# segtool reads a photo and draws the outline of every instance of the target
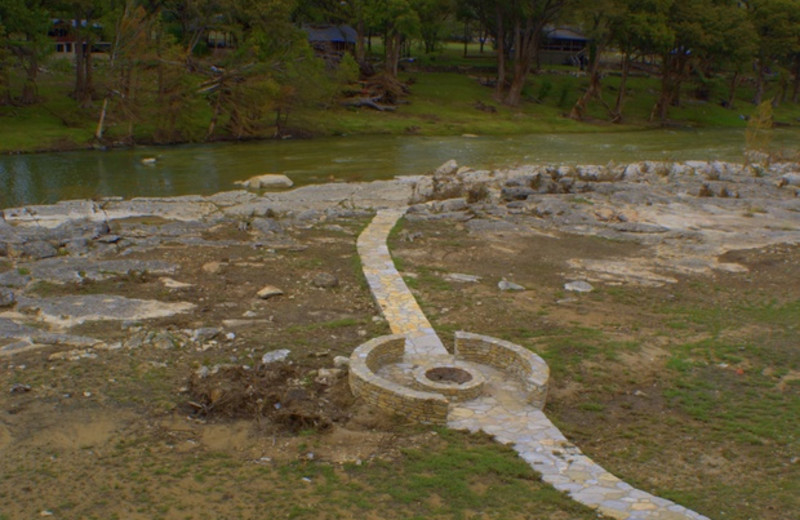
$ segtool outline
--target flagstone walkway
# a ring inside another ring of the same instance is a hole
[[[541,409],[529,403],[521,386],[506,374],[488,366],[473,364],[483,374],[487,382],[482,395],[474,400],[450,403],[447,420],[448,427],[472,432],[483,431],[502,443],[510,445],[531,467],[542,475],[542,479],[578,502],[596,509],[608,517],[623,520],[710,520],[704,516],[672,502],[634,488],[599,466],[572,444],[547,418]],[[419,364],[428,364],[432,361],[452,358],[428,321],[394,265],[386,243],[390,230],[405,213],[406,208],[379,210],[374,219],[358,239],[358,250],[369,286],[393,333],[406,335],[404,362],[385,369],[385,375],[401,384],[407,384],[410,380],[407,372]]]
[[[402,334],[406,336],[406,360],[410,362],[427,360],[433,357],[450,357],[448,352],[427,319],[402,278],[396,269],[385,241],[396,223],[405,213],[407,208],[394,209],[380,210],[370,224],[358,238],[357,246],[365,276],[375,299],[390,327],[393,334]]]

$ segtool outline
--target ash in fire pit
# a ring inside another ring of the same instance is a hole
[[[439,393],[454,401],[462,401],[476,398],[482,391],[485,381],[483,376],[476,368],[458,360],[448,363],[416,367],[413,374],[416,389]]]
[[[430,380],[436,382],[462,384],[469,382],[473,379],[472,375],[467,371],[457,367],[442,366],[444,367],[437,367],[426,371],[425,376]]]

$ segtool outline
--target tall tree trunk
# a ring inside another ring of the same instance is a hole
[[[464,45],[463,56],[466,58],[468,54],[468,46],[469,26],[469,22],[465,20],[464,27]]]
[[[0,65],[0,106],[5,105],[10,105],[12,100],[11,99],[10,81],[9,80],[8,70],[2,65]]]
[[[76,48],[76,76],[74,96],[79,105],[83,107],[87,107],[91,101],[92,91],[91,58],[91,37],[88,31],[90,31],[92,26],[91,15],[77,7],[73,18],[77,21],[75,42]],[[86,24],[86,30],[83,30],[82,25],[83,20]]]
[[[392,59],[394,52],[393,45],[394,47],[394,40],[393,36],[389,32],[388,27],[384,32],[383,41],[384,39],[384,70],[386,74],[392,76],[392,72],[393,68]]]
[[[505,104],[513,107],[518,106],[521,100],[522,92],[533,62],[537,52],[540,34],[540,27],[537,25],[534,29],[532,20],[528,19],[523,30],[522,24],[518,22],[515,27],[514,72],[508,93],[505,99]]]
[[[360,65],[365,62],[366,53],[364,41],[364,22],[363,17],[359,17],[356,26],[356,30],[357,36],[356,40],[355,55],[356,62]]]
[[[385,47],[385,56],[384,71],[392,78],[397,78],[398,74],[399,61],[401,50],[401,35],[398,33],[389,33],[384,37]]]
[[[779,106],[779,104],[787,101],[789,93],[789,89],[790,77],[788,71],[784,70],[781,71],[779,79],[779,94],[774,97],[773,103],[773,107]]]
[[[792,103],[798,103],[800,96],[800,53],[796,53],[793,70],[793,86],[791,100]]]
[[[162,55],[162,32],[160,24],[156,30],[156,48],[157,70],[157,98],[159,105],[163,105],[163,101],[165,93],[164,67]]]
[[[729,93],[727,103],[727,109],[734,109],[736,92],[740,81],[740,73],[738,70],[734,72],[729,85]]]
[[[210,140],[214,133],[218,120],[221,111],[223,92],[223,85],[220,84],[218,88],[217,97],[215,101],[214,107],[212,115],[206,135],[206,141]]]
[[[689,61],[685,54],[675,58],[675,73],[673,79],[672,86],[671,105],[679,107],[681,106],[681,89],[683,81],[688,75]]]
[[[663,123],[668,118],[668,110],[671,103],[674,90],[671,59],[669,56],[664,56],[662,63],[662,86],[659,98],[652,110],[649,119],[651,122],[657,119]]]
[[[92,61],[92,43],[91,38],[87,38],[87,49],[84,63],[85,71],[86,100],[87,103],[91,102],[92,97],[94,93]]]
[[[765,67],[761,58],[757,59],[757,69],[756,88],[753,100],[753,104],[758,105],[762,102],[764,93],[764,85]]]
[[[26,78],[22,88],[21,103],[27,105],[34,104],[37,99],[37,90],[36,81],[38,73],[38,62],[36,52],[33,48],[27,49],[25,60],[26,62]]]
[[[626,94],[627,81],[629,73],[631,56],[629,52],[625,51],[623,55],[622,70],[618,93],[613,111],[613,122],[617,123],[621,123],[623,119],[622,112],[623,107]]]
[[[105,121],[106,119],[108,106],[110,98],[110,93],[103,100],[102,107],[96,128],[94,138],[96,142],[101,142],[103,138]]]
[[[502,5],[499,1],[496,8],[497,26],[496,46],[497,62],[497,80],[495,92],[495,99],[501,100],[505,89],[506,73],[505,35],[504,20],[502,9]]]
[[[599,61],[600,49],[595,45],[591,43],[590,52],[589,83],[587,90],[576,102],[570,112],[569,117],[573,119],[580,120],[584,118],[586,114],[588,102],[592,99],[600,96],[600,84]]]
[[[401,36],[398,32],[394,37],[394,42],[393,46],[394,50],[394,54],[391,61],[392,63],[392,77],[397,79],[399,70],[399,64],[403,42]]]
[[[73,95],[78,102],[81,103],[85,95],[85,86],[84,65],[85,59],[83,38],[80,36],[74,41],[75,49],[75,85]]]

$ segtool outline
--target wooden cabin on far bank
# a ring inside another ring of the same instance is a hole
[[[354,54],[358,36],[356,30],[350,26],[344,25],[315,24],[313,25],[304,25],[302,28],[308,36],[308,40],[317,55],[327,60],[338,61],[346,53]]]

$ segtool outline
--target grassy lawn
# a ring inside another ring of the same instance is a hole
[[[392,112],[379,112],[366,108],[347,108],[336,105],[325,107],[299,107],[292,112],[289,121],[291,127],[309,135],[402,134],[440,135],[481,134],[502,135],[554,132],[620,131],[653,126],[648,119],[660,87],[659,79],[636,76],[629,77],[623,124],[610,124],[605,108],[598,102],[589,103],[589,122],[577,122],[565,117],[588,83],[573,67],[550,66],[531,76],[523,92],[523,104],[515,108],[507,107],[493,99],[493,87],[480,85],[494,79],[494,57],[488,48],[482,55],[474,44],[465,58],[461,45],[452,43],[429,55],[417,50],[412,61],[405,62],[401,79],[411,83],[410,95]],[[0,107],[0,153],[89,147],[100,110],[100,99],[87,108],[78,108],[68,96],[72,80],[69,62],[54,57],[40,75],[38,88],[43,103],[26,107]],[[704,127],[743,127],[752,109],[752,88],[746,84],[739,89],[735,109],[725,109],[719,101],[728,97],[724,78],[708,80],[709,100],[701,102],[691,98],[696,85],[684,84],[683,105],[669,109],[674,124]],[[210,119],[210,110],[204,102],[198,102],[182,111],[179,117],[184,139],[203,139]],[[795,124],[800,114],[800,105],[784,103],[775,109],[775,120],[783,124]],[[612,71],[603,80],[603,98],[606,105],[614,106],[620,75]],[[133,134],[138,141],[149,141],[159,125],[145,117],[136,123]],[[108,129],[109,136],[127,133],[127,128],[115,129],[112,121]],[[98,58],[96,77],[102,77],[105,63]],[[274,131],[268,122],[260,137],[270,137]],[[381,56],[380,42],[373,44],[373,55]],[[142,99],[141,112],[146,115],[148,100]]]
[[[636,254],[632,246],[591,237],[521,238],[484,242],[442,224],[405,223],[405,231],[422,234],[412,244],[395,237],[391,247],[424,310],[443,339],[460,329],[501,337],[531,348],[547,361],[551,370],[551,386],[546,411],[568,438],[599,463],[634,486],[673,500],[712,518],[784,520],[800,507],[800,478],[798,422],[800,415],[800,358],[797,347],[800,289],[786,265],[796,265],[797,247],[778,254],[759,250],[740,253],[734,260],[753,267],[750,273],[683,276],[676,285],[658,288],[597,284],[593,293],[576,298],[563,291],[563,262],[575,255]],[[529,290],[516,295],[497,292],[496,282],[509,274]],[[442,276],[452,271],[482,276],[476,284],[444,284]]]

